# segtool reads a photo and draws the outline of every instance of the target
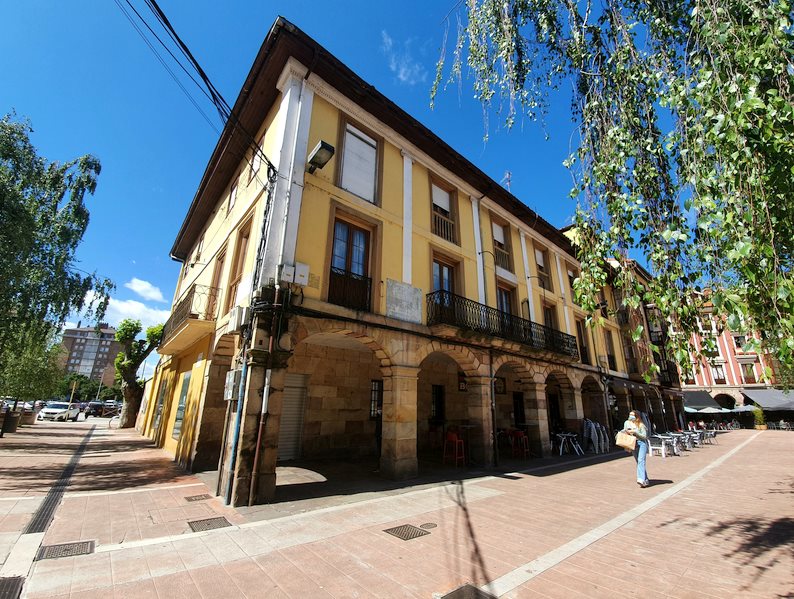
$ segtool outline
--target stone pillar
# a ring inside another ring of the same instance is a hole
[[[192,472],[198,472],[217,469],[220,456],[227,405],[223,398],[226,374],[230,367],[230,358],[226,356],[219,356],[211,361],[206,370],[207,374],[204,386],[204,392],[198,411],[197,431],[189,466]]]
[[[525,411],[531,450],[534,456],[543,456],[551,453],[551,443],[548,422],[548,406],[546,398],[546,383],[532,383],[526,384],[525,391]]]
[[[493,466],[493,449],[492,438],[493,428],[491,403],[493,399],[490,377],[469,377],[467,381],[468,385],[468,404],[467,416],[470,424],[478,426],[469,430],[468,435],[470,458],[474,464],[489,466]]]
[[[573,389],[564,391],[562,399],[567,431],[578,432],[578,429],[581,428],[581,422],[584,417],[583,401],[581,389]]]
[[[417,445],[417,390],[419,367],[392,366],[391,375],[384,380],[384,389],[382,421],[382,447],[380,459],[380,470],[383,475],[394,480],[402,480],[418,476]]]

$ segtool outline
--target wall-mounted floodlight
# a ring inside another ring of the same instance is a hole
[[[328,162],[334,154],[335,148],[327,142],[320,140],[310,154],[309,153],[307,171],[312,174],[317,168],[322,169]]]

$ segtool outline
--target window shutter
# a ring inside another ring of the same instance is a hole
[[[535,252],[536,260],[536,264],[540,267],[545,269],[545,264],[544,253],[541,251],[536,249]]]
[[[495,241],[503,245],[505,245],[504,227],[496,223],[492,223],[493,236]]]
[[[432,200],[433,204],[439,207],[448,213],[451,213],[450,206],[450,193],[434,184],[432,186]]]
[[[375,198],[376,165],[377,155],[377,142],[348,124],[345,139],[345,145],[342,171],[342,187],[347,190],[370,202],[374,202]]]

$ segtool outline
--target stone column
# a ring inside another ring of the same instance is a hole
[[[468,429],[468,435],[470,458],[475,464],[489,466],[493,466],[493,454],[492,435],[493,429],[491,403],[493,398],[492,394],[491,381],[489,377],[468,377],[467,381],[468,385],[468,396],[467,416],[470,424],[477,425],[477,428]]]
[[[534,456],[543,456],[551,453],[551,443],[548,422],[548,408],[546,396],[546,384],[531,382],[525,386],[525,411],[531,450]]]
[[[419,367],[393,366],[391,370],[392,374],[384,380],[384,389],[382,421],[382,447],[380,459],[380,470],[383,475],[395,480],[401,480],[418,476],[417,445],[417,390]]]
[[[577,432],[581,426],[581,422],[584,417],[583,402],[581,389],[575,388],[563,394],[564,410],[567,429],[572,432]]]

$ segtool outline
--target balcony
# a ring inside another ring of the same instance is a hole
[[[537,350],[551,352],[558,355],[563,355],[573,360],[578,360],[577,341],[575,337],[479,303],[446,291],[437,291],[427,295],[427,326],[440,325],[451,325],[458,328],[479,333],[485,336],[494,337],[516,342]]]
[[[359,311],[369,312],[371,308],[371,279],[362,275],[358,275],[342,269],[331,268],[329,276],[328,302]]]
[[[447,216],[435,210],[432,213],[432,229],[434,234],[452,243],[457,244],[455,222]]]
[[[164,325],[162,338],[158,349],[159,353],[172,355],[189,347],[194,343],[214,330],[219,294],[219,288],[201,285],[193,285],[184,296],[175,306],[171,315]]]
[[[667,361],[665,366],[664,364],[660,365],[659,377],[661,385],[668,386],[680,387],[680,380],[677,365],[673,362]]]
[[[512,272],[512,269],[510,256],[510,252],[495,245],[494,250],[494,259],[496,266],[497,266],[509,272]]]

